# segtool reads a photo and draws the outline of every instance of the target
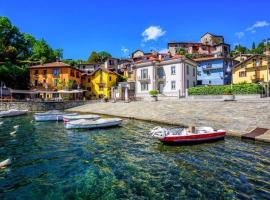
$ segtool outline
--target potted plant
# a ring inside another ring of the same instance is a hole
[[[234,96],[232,88],[228,87],[229,88],[225,88],[223,98],[224,101],[234,101],[235,99],[235,94]]]
[[[153,101],[158,101],[158,91],[156,90],[153,90],[149,91],[150,96],[151,96]]]

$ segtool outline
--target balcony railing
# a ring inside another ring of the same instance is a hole
[[[147,77],[143,76],[144,77],[139,76],[138,79],[138,81],[142,82],[146,82],[150,83],[150,79],[151,81],[150,76],[145,76]]]
[[[166,78],[166,76],[164,75],[157,75],[157,79],[160,80],[165,80]]]

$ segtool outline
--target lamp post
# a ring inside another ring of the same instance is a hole
[[[6,86],[5,84],[2,80],[0,84],[0,88],[1,102],[1,107],[3,103],[3,87],[5,90]]]

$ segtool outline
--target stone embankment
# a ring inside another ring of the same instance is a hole
[[[15,109],[21,110],[38,111],[57,110],[64,110],[69,108],[76,107],[90,102],[82,101],[73,101],[55,102],[40,102],[22,101],[17,101],[15,102],[2,102],[0,105],[0,110],[4,110]]]
[[[211,100],[213,101],[205,100],[163,100],[155,102],[141,101],[126,103],[122,102],[114,103],[94,103],[68,109],[68,111],[83,112],[108,115],[149,121],[174,125],[179,125],[186,126],[190,125],[201,126],[211,126],[217,129],[226,129],[229,135],[240,136],[258,127],[270,129],[270,102],[268,99],[260,100],[245,100],[229,102],[225,102],[221,100]],[[270,133],[269,131],[255,138],[258,140],[270,142]]]

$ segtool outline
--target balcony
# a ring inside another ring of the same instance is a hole
[[[166,78],[166,76],[164,75],[157,75],[157,80],[165,80]]]
[[[150,83],[151,81],[150,76],[145,76],[147,77],[142,76],[144,77],[139,76],[137,79],[138,81],[143,82]]]

